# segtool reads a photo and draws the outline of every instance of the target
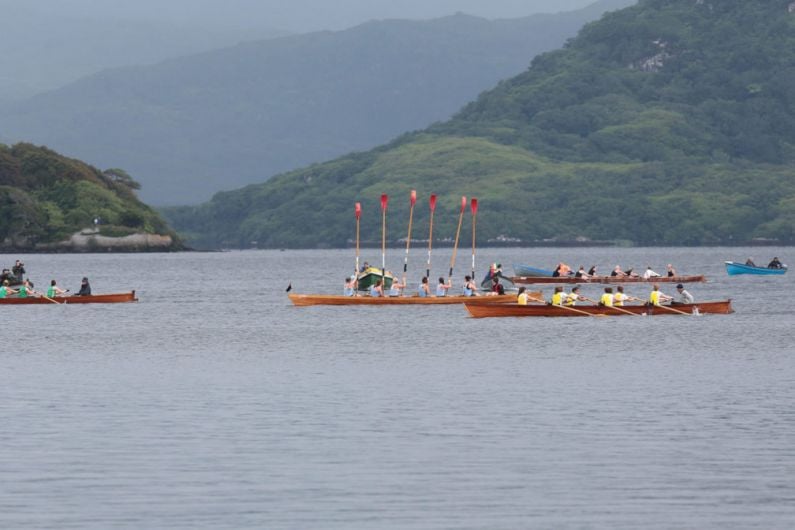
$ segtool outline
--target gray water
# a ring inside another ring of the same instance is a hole
[[[139,291],[139,304],[0,307],[4,323],[0,354],[0,519],[1,528],[321,528],[325,529],[704,528],[792,528],[795,521],[795,381],[792,278],[726,277],[723,259],[767,261],[774,254],[795,262],[795,249],[635,249],[485,249],[477,257],[481,273],[490,261],[550,266],[562,259],[573,265],[656,267],[673,262],[681,274],[707,274],[711,281],[689,288],[699,300],[733,297],[736,314],[723,316],[648,318],[470,319],[461,306],[409,307],[293,308],[283,292],[289,281],[296,292],[338,292],[353,266],[352,251],[253,251],[210,254],[131,255],[21,255],[39,286],[53,278],[75,291],[82,276],[90,276],[95,292]],[[433,277],[447,271],[450,250],[434,252]],[[470,269],[470,254],[458,253],[457,278]],[[423,250],[411,254],[412,271],[425,269]],[[402,271],[402,252],[390,251],[389,268]],[[380,264],[380,251],[366,251],[362,258]],[[630,287],[630,294],[646,296],[648,287]]]

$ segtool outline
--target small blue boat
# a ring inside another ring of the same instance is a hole
[[[743,264],[730,261],[726,261],[725,264],[728,275],[752,274],[755,275],[784,275],[787,271],[786,265],[781,268],[772,268],[753,266]]]
[[[513,264],[513,268],[516,276],[523,277],[552,277],[554,271],[550,270],[542,269],[525,265],[517,264]]]

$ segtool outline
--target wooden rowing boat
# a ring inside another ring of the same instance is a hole
[[[559,277],[518,276],[509,278],[513,283],[518,284],[612,284],[639,283],[685,283],[706,282],[706,277],[703,275],[691,275],[689,276],[664,276],[645,279],[641,277],[620,277],[606,276],[592,277],[588,279],[578,278],[573,276]]]
[[[456,296],[434,297],[407,296],[401,297],[385,297],[326,295],[298,294],[287,295],[295,306],[333,305],[338,306],[363,305],[444,305],[467,303],[473,305],[510,304],[516,301],[516,294],[469,297],[461,295]],[[539,298],[543,296],[541,292],[528,293],[529,296]]]
[[[135,291],[130,291],[132,292],[81,296],[74,296],[49,298],[31,296],[24,298],[12,297],[0,299],[0,305],[28,305],[32,304],[59,305],[87,304],[94,303],[118,303],[137,302],[138,300],[135,295]]]
[[[658,307],[642,305],[629,305],[621,306],[620,311],[615,308],[593,305],[576,305],[574,311],[565,307],[539,304],[528,305],[508,304],[483,305],[464,303],[465,307],[472,317],[478,318],[491,317],[571,317],[595,315],[616,316],[624,316],[630,313],[640,315],[645,314],[651,316],[690,314],[696,311],[701,314],[728,314],[733,312],[730,300],[714,301],[691,304],[678,304],[671,306]]]

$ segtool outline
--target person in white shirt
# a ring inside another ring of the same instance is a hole
[[[679,294],[679,298],[675,303],[686,304],[690,304],[694,303],[694,298],[691,293],[684,289],[683,284],[677,284],[676,288]]]
[[[657,273],[653,270],[652,270],[651,266],[648,266],[642,277],[645,279],[647,279],[655,277],[660,277],[660,274]]]

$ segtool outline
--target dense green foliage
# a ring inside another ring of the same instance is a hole
[[[591,7],[574,12],[492,21],[462,14],[429,21],[403,20],[372,21],[344,31],[314,33],[252,42],[148,66],[108,70],[0,111],[0,142],[34,141],[103,166],[118,165],[129,170],[142,183],[141,198],[152,204],[189,204],[207,200],[217,191],[263,181],[272,175],[384,143],[398,135],[447,118],[493,84],[526,68],[534,54],[559,47],[586,22],[597,18],[605,9],[628,4],[634,0],[600,0]]]
[[[101,219],[100,230],[101,235],[118,236],[134,233],[173,234],[160,215],[137,199],[133,191],[138,185],[127,173],[117,168],[102,172],[80,161],[64,157],[46,148],[24,143],[9,147],[0,143],[0,247],[31,250],[36,244],[60,241],[81,230],[93,226],[95,217]]]
[[[401,138],[387,146],[283,175],[261,185],[221,194],[203,206],[167,211],[175,226],[206,245],[247,246],[255,241],[261,246],[344,245],[353,233],[353,201],[362,200],[367,212],[363,237],[378,240],[378,196],[383,191],[399,197],[390,211],[395,234],[403,235],[408,204],[405,198],[410,188],[441,194],[443,209],[437,216],[440,238],[453,233],[460,194],[480,197],[479,232],[483,240],[503,234],[528,242],[544,239],[567,240],[578,237],[603,240],[627,240],[642,244],[685,244],[742,243],[758,237],[795,242],[795,13],[787,12],[791,0],[646,0],[587,25],[564,49],[538,56],[526,72],[500,84],[461,110],[452,120]],[[422,207],[419,222],[427,218],[427,207]]]

